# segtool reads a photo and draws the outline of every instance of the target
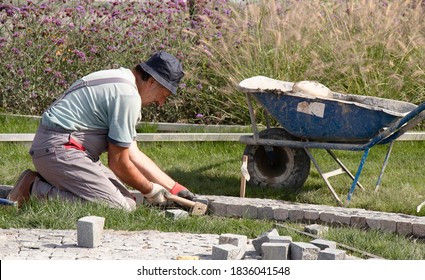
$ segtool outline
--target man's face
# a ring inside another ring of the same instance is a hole
[[[167,98],[171,95],[171,92],[151,77],[146,83],[146,86],[143,91],[142,98],[142,105],[145,106],[149,105],[153,103],[157,104],[158,106],[162,106],[165,102]]]
[[[158,83],[158,88],[156,94],[156,103],[158,106],[162,106],[165,102],[167,98],[171,95],[171,92],[167,89]]]

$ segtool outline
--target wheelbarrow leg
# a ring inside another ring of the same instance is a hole
[[[253,133],[253,137],[256,142],[259,138],[259,135],[257,126],[256,122],[256,118],[252,103],[251,96],[249,93],[246,93],[247,103],[250,115],[251,124],[252,124]]]
[[[356,178],[352,175],[352,174],[340,160],[336,156],[331,150],[327,149],[326,150],[331,156],[338,164],[349,177],[353,180]],[[364,192],[365,190],[365,189],[361,184],[360,182],[357,182],[357,186],[361,188]]]
[[[352,194],[353,194],[358,181],[365,163],[367,157],[369,153],[370,148],[368,148],[365,150],[360,163],[354,179],[353,181],[347,197],[347,198],[348,203],[351,199]]]
[[[381,179],[382,181],[383,174],[387,165],[389,158],[390,155],[393,147],[394,141],[390,143],[385,159],[379,175],[375,189],[375,193],[376,192],[379,190],[381,183]]]
[[[313,156],[310,152],[308,148],[304,148],[304,149],[316,168],[322,178],[326,184],[334,198],[335,198],[339,206],[342,206],[343,204],[342,202],[333,188],[327,176],[324,176],[324,174],[320,168],[317,162]]]

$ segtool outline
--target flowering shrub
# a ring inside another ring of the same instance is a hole
[[[191,74],[191,65],[195,70],[199,61],[192,60],[191,47],[195,43],[193,33],[204,27],[200,15],[206,15],[213,18],[218,6],[226,3],[226,1],[207,1],[201,6],[197,4],[192,9],[192,15],[183,0],[160,1],[122,1],[104,2],[86,0],[80,1],[36,1],[28,0],[25,4],[17,5],[10,3],[0,3],[0,55],[3,61],[0,65],[0,102],[1,110],[26,114],[39,114],[76,79],[93,71],[123,66],[129,68],[146,59],[156,51],[165,50],[177,56],[183,62],[187,76],[181,90],[181,96],[187,95],[191,92],[198,92],[201,86],[195,75]],[[163,116],[160,120],[175,121],[182,116],[179,103],[187,97],[175,98],[161,114],[152,108],[144,112],[147,118],[155,119],[159,115]],[[189,112],[194,119],[198,111]],[[162,113],[167,112],[168,116]]]
[[[239,81],[250,76],[261,75],[289,81],[316,80],[337,91],[386,97],[418,103],[425,100],[425,65],[425,37],[424,4],[421,0],[389,1],[350,0],[346,1],[302,1],[280,0],[260,1],[210,0],[125,1],[65,0],[28,0],[23,4],[19,1],[1,2],[0,9],[0,111],[28,114],[39,114],[76,79],[93,71],[119,67],[130,68],[159,50],[166,50],[181,59],[186,74],[178,94],[160,108],[143,108],[143,121],[153,121],[240,124],[249,123],[245,96],[235,89]]]

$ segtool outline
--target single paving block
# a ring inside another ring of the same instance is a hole
[[[352,216],[351,219],[350,224],[352,227],[361,228],[366,228],[366,217],[362,216]]]
[[[165,216],[170,218],[174,220],[183,219],[189,217],[189,213],[186,211],[179,209],[169,209],[165,211]]]
[[[273,236],[267,236],[267,241],[265,242],[272,243],[291,243],[292,241],[292,237],[290,236],[275,236],[271,235]]]
[[[290,221],[299,222],[303,220],[304,218],[304,210],[300,209],[289,209],[288,212],[288,217]]]
[[[346,258],[346,251],[333,248],[327,248],[319,252],[318,259],[319,260],[345,260]]]
[[[284,221],[288,219],[289,217],[289,213],[288,209],[282,208],[277,208],[273,210],[274,220],[279,221]]]
[[[310,243],[302,242],[292,242],[290,246],[290,259],[293,260],[317,260],[319,252],[320,252],[320,248]]]
[[[227,215],[227,205],[228,204],[219,202],[213,201],[210,204],[210,210],[213,215],[226,217]]]
[[[254,247],[258,254],[261,254],[261,247],[263,243],[268,242],[270,236],[279,236],[279,234],[277,230],[276,229],[272,229],[268,231],[263,233],[255,239],[251,241]]]
[[[320,212],[312,210],[305,210],[304,213],[304,219],[309,222],[312,223],[316,223],[320,218]]]
[[[256,207],[252,205],[243,205],[242,210],[242,217],[248,219],[257,219],[258,215],[258,211],[257,207]]]
[[[224,244],[228,244],[233,245],[241,249],[237,257],[237,259],[242,259],[245,253],[248,241],[248,240],[247,236],[243,235],[233,234],[221,234],[219,237],[219,245]]]
[[[243,235],[233,234],[221,234],[219,237],[219,244],[230,244],[241,248],[245,248],[248,242],[248,240],[247,236]]]
[[[401,235],[408,235],[406,236],[412,235],[412,229],[413,231],[412,224],[413,223],[406,221],[397,221],[396,228],[396,232]]]
[[[375,216],[371,216],[366,218],[366,223],[369,229],[375,230],[379,230],[380,228],[381,219],[380,218]]]
[[[238,247],[230,244],[221,244],[217,245],[214,245],[212,249],[212,259],[215,260],[237,260],[240,254],[241,248]]]
[[[93,248],[98,247],[101,243],[102,236],[105,219],[104,217],[92,216],[85,216],[87,217],[80,218],[77,222],[77,243],[79,247]]]
[[[274,219],[274,211],[272,207],[264,206],[258,208],[258,217],[256,217],[260,220],[270,220]]]
[[[315,235],[320,236],[324,236],[324,234],[328,232],[329,228],[328,226],[325,226],[317,224],[311,224],[313,225],[308,225],[304,227],[304,232],[306,232]]]
[[[382,219],[380,222],[380,230],[391,233],[395,233],[396,231],[396,221],[392,220],[388,220]]]
[[[347,214],[341,213],[335,213],[335,223],[339,225],[350,226],[351,222],[351,216]]]
[[[227,212],[226,216],[229,217],[234,217],[239,218],[243,217],[244,206],[242,205],[233,205],[229,204],[227,208]]]
[[[263,260],[287,260],[289,255],[289,253],[290,243],[273,243],[265,242],[267,243],[263,243],[261,247],[263,252],[262,257]]]
[[[314,239],[316,240],[312,240],[310,243],[318,247],[322,250],[327,249],[325,248],[336,249],[336,243],[335,241],[331,241],[323,239]]]
[[[412,226],[412,232],[414,236],[419,237],[425,237],[425,222],[414,222]]]
[[[331,212],[323,212],[321,213],[320,214],[320,219],[323,223],[330,224],[334,223],[335,221],[335,213]]]

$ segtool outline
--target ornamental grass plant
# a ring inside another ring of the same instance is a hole
[[[2,60],[0,67],[0,111],[38,115],[77,78],[96,70],[120,67],[130,67],[147,58],[155,51],[166,50],[176,55],[183,62],[186,74],[178,95],[161,108],[148,107],[143,110],[144,121],[185,122],[211,124],[249,124],[245,96],[235,88],[242,79],[258,75],[289,81],[316,80],[335,91],[382,97],[418,103],[424,101],[425,62],[424,5],[420,0],[388,1],[349,0],[345,1],[293,1],[289,0],[253,1],[210,0],[196,1],[96,1],[88,0],[5,1],[0,4],[0,53]],[[264,121],[259,107],[259,121]]]

